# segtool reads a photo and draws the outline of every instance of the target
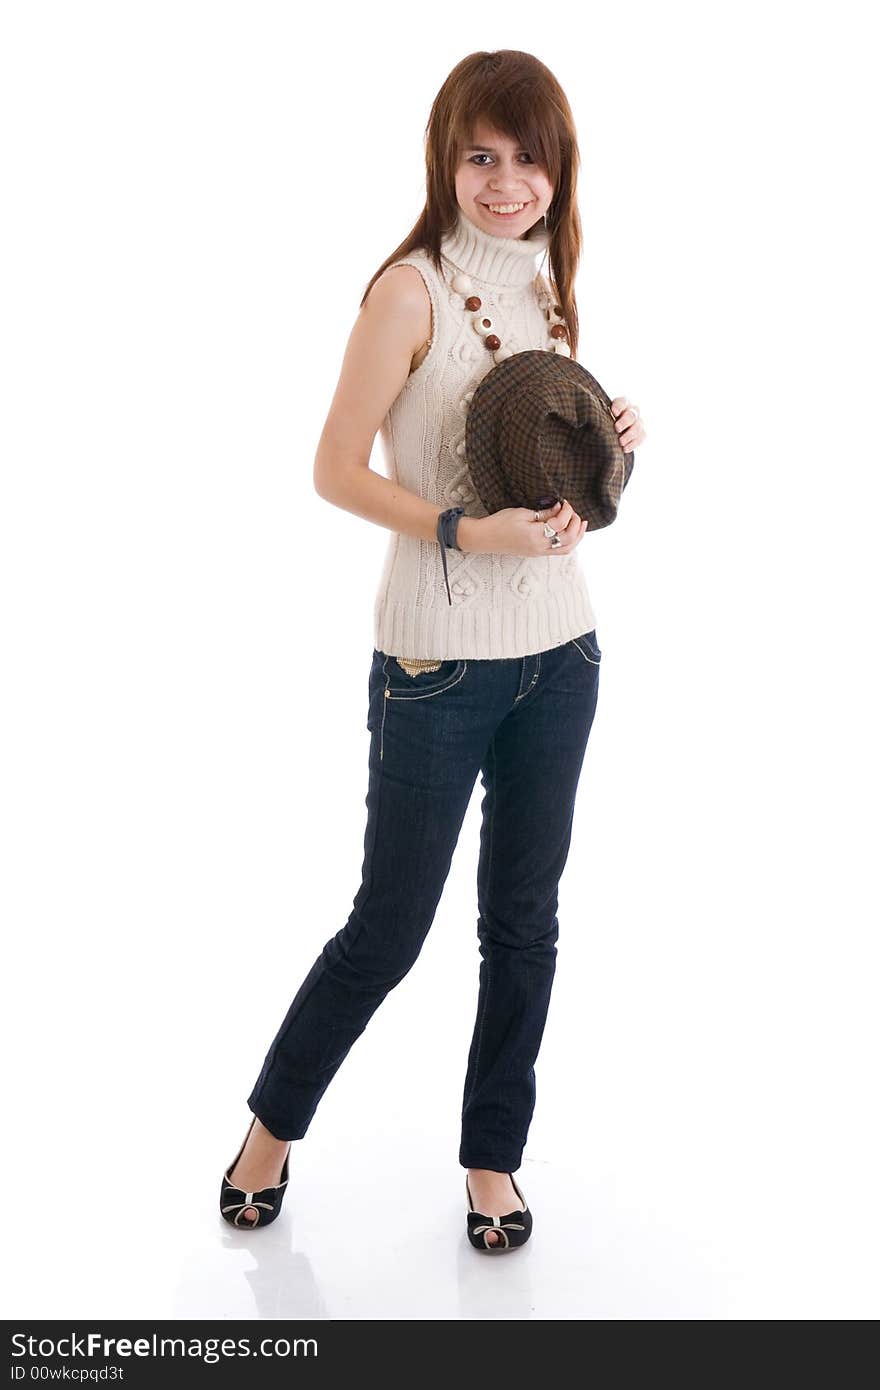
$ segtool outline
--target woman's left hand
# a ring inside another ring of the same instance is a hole
[[[612,414],[615,418],[615,427],[618,432],[619,441],[625,452],[630,452],[647,437],[637,406],[631,405],[626,397],[618,397],[611,401]]]

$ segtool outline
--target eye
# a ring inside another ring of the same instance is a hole
[[[471,156],[468,162],[473,162],[484,158],[489,159],[492,157],[485,152],[481,152]],[[521,153],[525,154],[526,158],[529,162],[533,162],[530,155],[524,151]],[[486,167],[483,165],[479,165],[476,167]]]

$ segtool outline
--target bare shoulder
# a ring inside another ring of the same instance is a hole
[[[318,447],[315,464],[315,485],[320,494],[331,498],[337,492],[339,471],[350,463],[368,466],[375,435],[407,380],[431,330],[431,300],[417,267],[399,265],[388,267],[376,280],[357,314],[346,345],[338,382]]]
[[[432,311],[430,296],[422,274],[416,266],[409,264],[396,264],[386,268],[372,287],[366,303],[372,302],[376,309],[411,327],[413,351],[430,334]]]

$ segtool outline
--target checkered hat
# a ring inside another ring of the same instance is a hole
[[[466,420],[465,455],[474,488],[489,514],[508,507],[544,508],[565,497],[578,515],[588,520],[588,530],[597,530],[613,522],[633,467],[634,453],[623,452],[615,427],[610,398],[593,376],[579,362],[561,354],[540,349],[517,352],[499,362],[482,378],[471,399]]]

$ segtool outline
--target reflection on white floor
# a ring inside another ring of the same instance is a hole
[[[764,891],[761,916],[752,912],[748,884],[724,876],[710,857],[675,860],[651,839],[661,808],[648,806],[637,836],[644,862],[635,876],[576,857],[560,897],[562,932],[551,1010],[537,1067],[538,1103],[518,1179],[534,1215],[534,1234],[525,1247],[495,1257],[475,1251],[466,1240],[464,1174],[458,1163],[460,1099],[476,1003],[478,957],[474,932],[475,806],[434,926],[411,973],[386,999],[342,1064],[293,1158],[282,1216],[266,1230],[237,1231],[219,1217],[219,1184],[250,1123],[246,1101],[272,1036],[332,923],[345,920],[353,875],[307,874],[295,919],[270,896],[254,905],[249,877],[237,902],[190,897],[130,910],[123,933],[109,917],[91,954],[82,955],[76,935],[51,971],[40,968],[33,937],[32,992],[14,1001],[19,1058],[7,1106],[21,1143],[5,1150],[5,1316],[50,1318],[587,1319],[851,1319],[878,1316],[877,1122],[870,1097],[874,973],[853,971],[838,943],[792,914],[784,894]],[[862,920],[840,909],[840,886],[809,883],[817,922]],[[602,796],[582,815],[579,845],[599,836]],[[100,957],[104,974],[93,978],[86,964]],[[208,864],[204,884],[223,881]]]
[[[53,1218],[25,1251],[31,1288],[11,1297],[17,1313],[43,1317],[246,1319],[696,1319],[872,1316],[877,1288],[866,1258],[840,1266],[841,1244],[851,1247],[856,1231],[823,1227],[805,1192],[763,1189],[760,1167],[740,1167],[738,1154],[689,1167],[687,1144],[677,1153],[646,1150],[603,1176],[538,1158],[524,1161],[517,1177],[533,1210],[536,1230],[526,1246],[501,1256],[483,1256],[466,1239],[463,1171],[452,1161],[438,1163],[439,1141],[411,1133],[399,1144],[384,1136],[354,1145],[329,1124],[321,1135],[294,1148],[291,1183],[280,1218],[264,1230],[237,1232],[220,1218],[217,1201],[222,1163],[235,1152],[247,1112],[235,1113],[238,1120],[212,1155],[202,1145],[170,1183],[149,1145],[131,1154],[132,1192],[117,1172],[104,1185],[101,1199],[83,1194],[74,1211],[56,1202]]]
[[[610,1192],[570,1171],[539,1160],[524,1162],[517,1177],[535,1214],[535,1233],[524,1248],[489,1257],[473,1249],[465,1236],[464,1173],[438,1167],[435,1152],[418,1143],[409,1147],[415,1160],[410,1174],[393,1172],[390,1149],[366,1147],[378,1172],[352,1165],[318,1145],[294,1147],[291,1183],[280,1218],[262,1232],[236,1232],[205,1206],[200,1229],[183,1255],[169,1312],[174,1317],[385,1319],[492,1319],[616,1317],[626,1308],[632,1317],[714,1316],[723,1297],[718,1278],[689,1241],[618,1207]],[[426,1188],[435,1199],[424,1201]]]

